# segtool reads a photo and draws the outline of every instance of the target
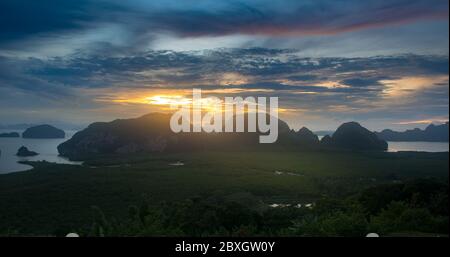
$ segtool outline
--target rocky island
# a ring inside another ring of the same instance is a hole
[[[8,132],[6,133],[0,133],[0,138],[11,138],[20,137],[20,134],[16,132]]]
[[[449,142],[449,123],[447,122],[440,125],[429,124],[424,130],[417,128],[401,132],[395,131],[388,129],[386,129],[380,132],[375,132],[378,136],[378,137],[388,141],[409,141],[409,142],[413,141],[436,142]]]
[[[48,139],[51,138],[64,138],[66,133],[62,130],[57,128],[50,125],[44,124],[46,125],[40,125],[31,127],[27,129],[22,133],[22,137],[25,138]]]
[[[347,122],[349,123],[344,123],[334,132],[332,136],[326,136],[322,138],[321,143],[324,147],[344,149],[350,150],[371,151],[385,151],[388,149],[388,145],[386,141],[380,138],[374,133],[363,127],[357,122]]]
[[[21,157],[25,157],[34,156],[38,155],[38,153],[33,151],[30,151],[27,147],[23,146],[21,146],[18,150],[17,154],[16,155]]]

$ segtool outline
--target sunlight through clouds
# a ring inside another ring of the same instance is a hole
[[[384,90],[383,89],[383,94],[388,98],[399,98],[419,92],[428,88],[434,87],[440,84],[448,84],[449,80],[448,76],[412,76],[410,77],[403,77],[399,79],[387,80],[382,80],[379,82],[386,86]]]

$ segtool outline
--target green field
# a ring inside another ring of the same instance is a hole
[[[144,199],[151,205],[156,205],[163,201],[176,202],[195,197],[221,196],[230,199],[235,199],[242,204],[250,206],[254,204],[265,205],[276,203],[302,204],[313,203],[325,197],[342,198],[353,195],[364,189],[383,184],[393,184],[418,178],[431,178],[448,184],[448,153],[355,153],[321,152],[225,152],[198,152],[185,154],[146,155],[128,157],[107,157],[86,162],[83,166],[60,165],[42,162],[31,163],[35,169],[0,176],[0,233],[8,234],[54,235],[58,230],[87,230],[92,222],[92,206],[98,206],[107,217],[126,218],[129,205],[139,205]],[[184,162],[184,166],[175,166],[169,165],[178,161]]]

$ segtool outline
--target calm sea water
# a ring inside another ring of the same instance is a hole
[[[448,152],[449,150],[449,143],[447,142],[388,142],[388,151],[392,152],[405,151],[413,151],[434,152]]]
[[[72,162],[65,158],[58,156],[57,147],[59,144],[69,139],[76,131],[66,131],[66,139],[35,139],[13,138],[0,138],[0,174],[8,173],[27,170],[32,168],[31,166],[18,163],[18,161],[36,161],[45,160],[51,162],[69,164],[80,164],[80,162]],[[24,146],[31,150],[39,153],[39,155],[30,157],[20,157],[16,156],[17,150],[22,146]],[[7,132],[17,132],[21,134],[24,131],[4,130],[0,130],[0,133]]]
[[[424,142],[420,141],[412,142],[395,142],[389,141],[388,144],[388,152],[410,151],[431,152],[449,152],[449,142]],[[322,136],[318,136],[319,140],[320,140],[324,137]]]
[[[59,144],[69,139],[76,131],[66,131],[66,139],[35,139],[13,138],[0,138],[0,149],[1,153],[0,158],[0,174],[3,174],[20,171],[24,171],[32,168],[31,166],[18,163],[18,161],[34,161],[45,160],[51,162],[67,164],[79,164],[82,162],[72,162],[65,158],[58,156],[57,147]],[[449,142],[388,142],[389,146],[388,151],[392,152],[403,151],[413,151],[436,152],[449,152]],[[34,151],[39,153],[39,155],[31,157],[19,157],[15,155],[19,147],[26,146],[29,150]],[[0,133],[5,132],[12,132],[15,130],[0,130]],[[22,131],[15,131],[17,132],[22,133]]]

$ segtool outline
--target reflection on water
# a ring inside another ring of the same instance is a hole
[[[25,139],[20,137],[18,138],[0,138],[0,149],[1,153],[0,158],[0,174],[27,170],[32,168],[31,166],[18,163],[18,161],[38,161],[45,160],[51,162],[70,164],[80,164],[80,162],[72,162],[62,157],[58,156],[57,147],[59,144],[69,139],[75,132],[73,131],[66,131],[66,139]],[[28,148],[28,149],[39,153],[39,155],[30,157],[20,157],[16,156],[17,151],[22,145]],[[12,130],[0,130],[0,133],[5,132],[15,132]],[[22,131],[15,131],[21,134]]]
[[[448,152],[449,150],[449,143],[447,142],[388,142],[388,151],[392,152],[405,151],[413,151],[434,152]]]
[[[412,142],[398,142],[388,141],[388,151],[390,152],[409,151],[430,152],[449,152],[449,142],[424,142],[420,141]],[[320,140],[324,137],[322,136],[318,136],[319,140]]]

